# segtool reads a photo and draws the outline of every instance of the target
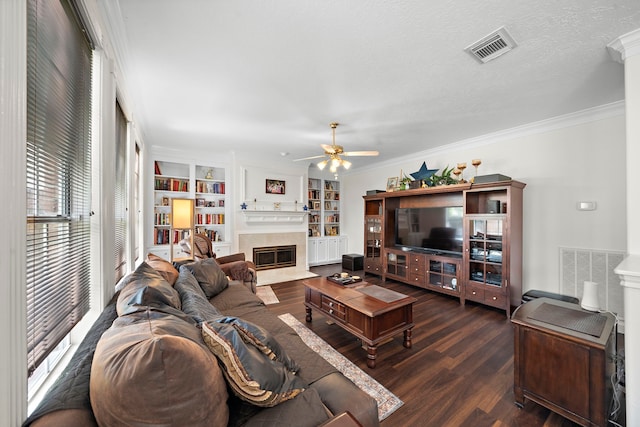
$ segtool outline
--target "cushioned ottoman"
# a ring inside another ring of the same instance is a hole
[[[354,271],[363,270],[363,255],[357,254],[344,254],[342,257],[342,268],[346,270]]]

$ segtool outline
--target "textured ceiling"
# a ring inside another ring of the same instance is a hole
[[[146,143],[156,146],[232,149],[238,154],[264,152],[265,161],[287,151],[292,159],[322,154],[319,144],[331,142],[330,121],[340,122],[335,141],[348,151],[379,150],[380,158],[352,158],[354,167],[410,153],[624,99],[623,66],[611,60],[605,46],[619,36],[640,27],[640,0],[569,0],[505,1],[471,0],[447,2],[416,0],[292,1],[120,0],[114,19],[125,23],[126,73],[130,76],[134,115]],[[464,52],[465,47],[504,25],[518,44],[515,49],[487,64],[481,64]]]

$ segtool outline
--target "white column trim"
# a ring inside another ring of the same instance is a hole
[[[613,271],[621,277],[621,286],[628,288],[632,288],[640,290],[640,255],[630,255],[622,261]]]
[[[0,352],[0,394],[0,425],[14,426],[22,424],[27,414],[26,309],[26,154],[26,57],[27,7],[26,0],[3,0],[0,4],[0,78],[0,137],[2,143],[2,155],[0,159],[0,198],[7,206],[3,213],[3,231],[4,241],[0,248],[0,271],[4,273],[0,294],[5,309],[0,310],[0,340],[2,344]]]

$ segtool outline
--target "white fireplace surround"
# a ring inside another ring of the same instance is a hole
[[[269,246],[296,245],[296,269],[306,271],[307,249],[306,251],[307,241],[307,234],[304,232],[283,232],[281,233],[242,233],[238,235],[239,251],[245,253],[247,258],[252,258],[253,254],[253,248]]]

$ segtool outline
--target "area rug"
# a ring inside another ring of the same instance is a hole
[[[258,286],[256,289],[256,294],[266,305],[275,304],[279,303],[279,300],[270,286]]]
[[[299,321],[294,316],[288,313],[277,316],[296,331],[296,332],[309,347],[321,356],[364,391],[377,401],[379,420],[382,421],[403,405],[403,401],[396,396],[337,351]]]
[[[282,268],[263,270],[258,271],[257,285],[260,286],[289,281],[304,279],[318,276],[317,274],[307,271],[307,270],[294,267],[288,267],[286,268]]]

